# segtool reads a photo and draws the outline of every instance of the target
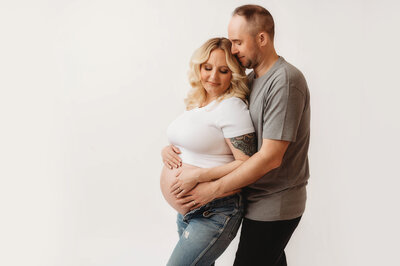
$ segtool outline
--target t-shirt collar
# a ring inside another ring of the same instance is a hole
[[[255,78],[255,74],[254,69],[249,75],[253,81],[254,82],[259,82],[268,79],[272,74],[281,64],[284,60],[285,59],[281,56],[279,56],[278,60],[274,63],[270,69],[263,75],[257,78]]]

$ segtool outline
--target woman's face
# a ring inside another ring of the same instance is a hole
[[[208,60],[200,66],[200,75],[202,86],[206,90],[207,94],[207,98],[215,98],[225,93],[228,88],[229,88],[232,76],[232,72],[228,67],[225,57],[225,52],[221,49],[216,49],[211,52]]]

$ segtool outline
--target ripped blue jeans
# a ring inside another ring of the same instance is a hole
[[[197,209],[191,211],[183,216],[178,213],[177,222],[178,228],[179,240],[167,264],[168,266],[213,265],[215,261],[225,250],[236,235],[242,220],[244,210],[243,207],[242,197],[239,193],[222,198],[217,199]]]

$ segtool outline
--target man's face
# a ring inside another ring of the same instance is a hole
[[[258,64],[257,56],[259,49],[256,42],[255,37],[250,34],[248,28],[249,26],[244,17],[236,15],[231,18],[228,28],[228,37],[232,44],[231,52],[237,57],[243,67],[248,68],[255,68]]]

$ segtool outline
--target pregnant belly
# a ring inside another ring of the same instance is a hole
[[[165,166],[164,166],[161,173],[160,181],[160,185],[162,193],[167,202],[177,211],[183,215],[189,211],[189,208],[185,208],[178,203],[177,200],[176,196],[171,193],[170,189],[176,178],[176,173],[182,169],[176,169],[177,168],[170,169]],[[183,169],[188,168],[197,168],[197,167],[185,164],[184,164],[180,167]]]

